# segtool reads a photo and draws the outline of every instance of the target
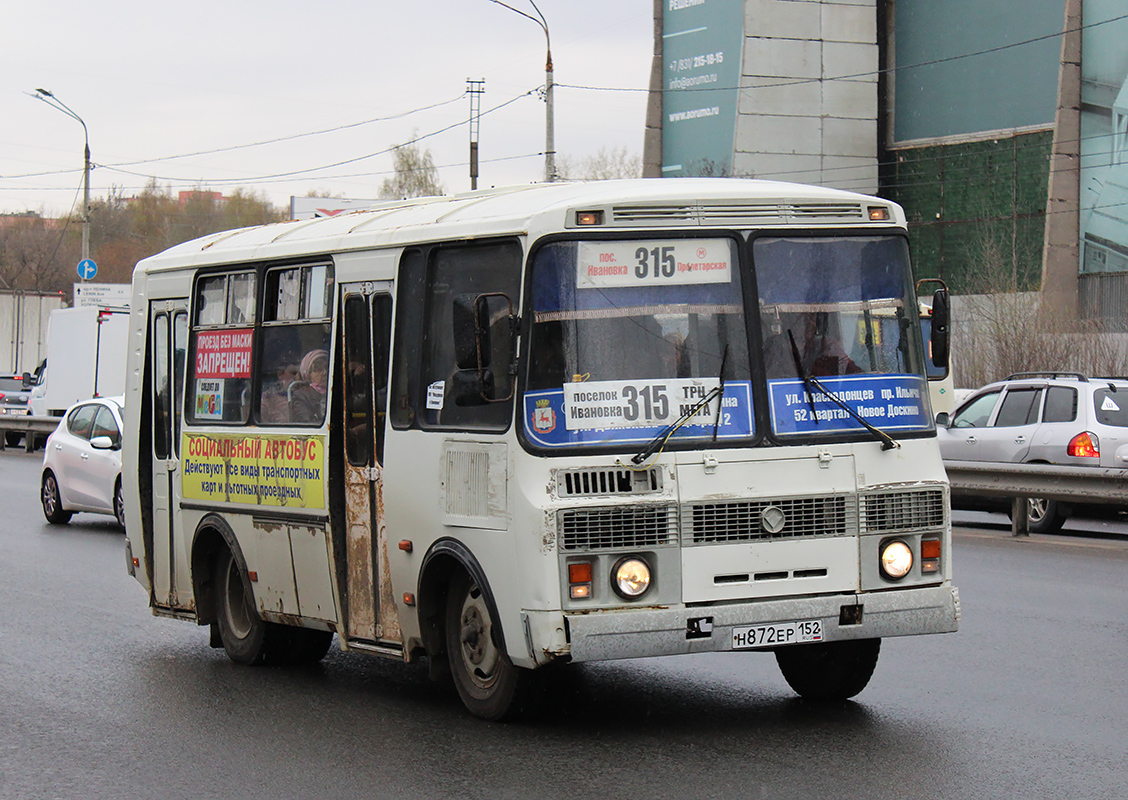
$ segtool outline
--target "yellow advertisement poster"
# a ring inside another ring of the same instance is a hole
[[[183,436],[181,454],[182,491],[184,499],[292,508],[325,509],[325,437],[310,436],[224,434],[197,434],[185,432]]]

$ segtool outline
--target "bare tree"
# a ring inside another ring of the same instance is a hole
[[[558,157],[556,163],[558,173],[562,179],[579,180],[601,180],[642,177],[642,160],[638,154],[630,153],[625,146],[620,148],[601,148],[596,154],[578,159],[566,156]]]
[[[429,150],[421,150],[416,143],[410,142],[396,147],[393,152],[393,160],[394,176],[383,181],[379,194],[381,199],[404,199],[408,198],[441,195],[445,192],[439,180],[438,172]]]
[[[958,296],[954,304],[952,358],[955,382],[959,386],[974,388],[1019,372],[1047,371],[1078,372],[1093,376],[1122,376],[1128,374],[1128,336],[1108,332],[1099,320],[1087,320],[1066,325],[1039,312],[1040,292],[1018,292],[1018,276],[1013,249],[985,229],[979,232],[968,254],[970,263],[966,284],[974,293]]]

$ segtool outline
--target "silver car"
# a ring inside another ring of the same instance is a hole
[[[121,475],[122,398],[98,398],[79,403],[71,407],[46,442],[41,479],[41,500],[45,517],[51,524],[66,524],[75,512],[89,512],[114,515],[123,529],[125,522]]]
[[[937,430],[942,457],[946,460],[1009,462],[1121,468],[1128,467],[1128,379],[1089,378],[1079,373],[1020,373],[979,389],[959,406],[946,423]],[[1072,512],[1071,504],[1051,500],[1031,499],[1029,521],[1032,532],[1057,531]],[[975,500],[953,497],[953,504],[969,508]]]

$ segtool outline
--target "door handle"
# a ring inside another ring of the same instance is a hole
[[[85,461],[86,460],[88,460],[90,454],[84,453],[81,454],[81,459]]]
[[[977,443],[977,440],[975,436],[969,436],[965,439],[965,443],[972,445]]]
[[[1024,443],[1026,441],[1024,436],[1020,435],[1013,439],[1015,443],[1020,445]]]

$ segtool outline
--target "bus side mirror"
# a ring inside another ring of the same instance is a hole
[[[947,289],[939,289],[932,295],[931,334],[930,340],[932,360],[936,367],[943,369],[947,369],[949,365],[950,317],[950,299]]]
[[[459,370],[478,370],[489,366],[491,348],[488,313],[488,302],[483,295],[464,294],[454,297],[452,308],[452,329],[456,364]]]
[[[452,394],[456,405],[464,406],[507,401],[513,397],[516,379],[516,332],[519,320],[513,312],[513,302],[506,293],[459,294],[452,301],[452,324],[457,372],[452,377],[453,387]],[[494,375],[490,369],[492,348],[491,325],[492,320],[508,322],[508,328],[502,328],[499,334],[509,351],[508,374],[500,390],[505,395],[497,398],[498,390]]]

